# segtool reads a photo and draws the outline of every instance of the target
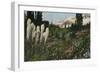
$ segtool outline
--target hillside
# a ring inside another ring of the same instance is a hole
[[[55,60],[70,59],[85,59],[90,58],[90,26],[89,24],[85,26],[81,26],[81,29],[74,29],[76,28],[75,26],[73,30],[73,27],[69,28],[60,28],[56,26],[50,25],[49,28],[50,29],[49,36],[46,43],[38,44],[37,45],[31,42],[32,43],[25,41],[25,48],[24,46],[25,50],[24,49],[25,53],[24,56],[26,62],[27,61],[34,61],[49,60]]]

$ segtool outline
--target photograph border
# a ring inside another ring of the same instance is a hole
[[[95,39],[96,25],[95,27],[96,21],[96,9],[95,7],[83,6],[70,5],[66,5],[66,7],[60,6],[52,6],[40,5],[36,5],[33,3],[26,3],[16,2],[12,2],[11,7],[11,69],[15,71],[23,70],[27,70],[28,68],[28,70],[41,69],[53,68],[58,67],[70,67],[85,66],[91,66],[91,65],[95,66],[96,64],[97,57],[96,56],[97,48],[95,48]],[[91,13],[93,16],[91,20],[93,23],[91,25],[91,48],[94,50],[91,50],[91,59],[82,60],[84,59],[76,60],[77,59],[73,60],[63,60],[57,61],[59,60],[53,61],[54,60],[50,61],[44,61],[38,62],[40,61],[34,62],[26,62],[28,63],[23,62],[21,58],[22,58],[21,54],[22,50],[20,48],[20,44],[22,41],[20,39],[20,30],[21,32],[20,23],[20,12],[19,14],[20,10],[19,11],[20,7],[21,6],[26,6],[26,7],[28,6],[39,7],[51,9],[49,8],[65,9],[65,10],[68,9],[75,9],[79,11],[82,9],[83,10],[89,10],[93,12]],[[94,48],[96,49],[93,49]]]

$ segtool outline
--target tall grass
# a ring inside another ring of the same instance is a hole
[[[78,30],[76,31],[70,28],[60,28],[56,26],[52,25],[49,26],[50,30],[49,36],[46,43],[47,44],[42,43],[36,44],[33,43],[35,42],[27,41],[25,39],[24,44],[25,44],[24,49],[24,60],[27,61],[36,61],[51,60],[55,60],[70,59],[80,59],[84,58],[85,59],[90,58],[90,28],[87,26],[82,26],[81,30]]]

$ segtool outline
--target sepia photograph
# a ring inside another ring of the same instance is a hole
[[[89,59],[91,58],[90,39],[90,31],[91,21],[91,17],[90,13],[77,13],[71,12],[73,13],[67,12],[62,12],[38,11],[30,11],[24,10],[24,60],[25,62],[34,61],[42,61],[59,60],[65,60],[82,59]]]

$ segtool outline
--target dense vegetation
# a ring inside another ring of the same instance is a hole
[[[44,43],[38,44],[34,44],[34,42],[31,42],[31,39],[28,43],[25,39],[24,44],[25,44],[24,49],[25,47],[24,52],[24,60],[27,61],[35,61],[50,60],[54,60],[69,59],[83,59],[90,58],[90,24],[89,24],[85,26],[79,26],[76,24],[77,25],[72,25],[72,27],[68,28],[60,28],[51,24],[49,26],[50,31],[49,36],[45,45]]]
[[[27,15],[28,16],[24,15],[24,19],[25,17],[24,22],[25,25],[24,29],[25,27],[24,34],[24,60],[27,61],[37,61],[50,60],[54,60],[71,59],[85,59],[90,58],[90,24],[88,24],[84,26],[82,26],[82,14],[78,13],[77,12],[76,16],[77,20],[75,25],[74,23],[70,28],[60,28],[57,26],[53,25],[53,23],[49,24],[49,22],[47,21],[43,21],[42,18],[42,12],[31,11],[27,11]],[[49,27],[49,36],[46,43],[42,43],[44,42],[37,44],[33,44],[35,43],[31,41],[33,40],[27,41],[26,42],[26,38],[27,18],[30,18],[34,24],[39,26],[43,23],[44,23],[46,27]]]

